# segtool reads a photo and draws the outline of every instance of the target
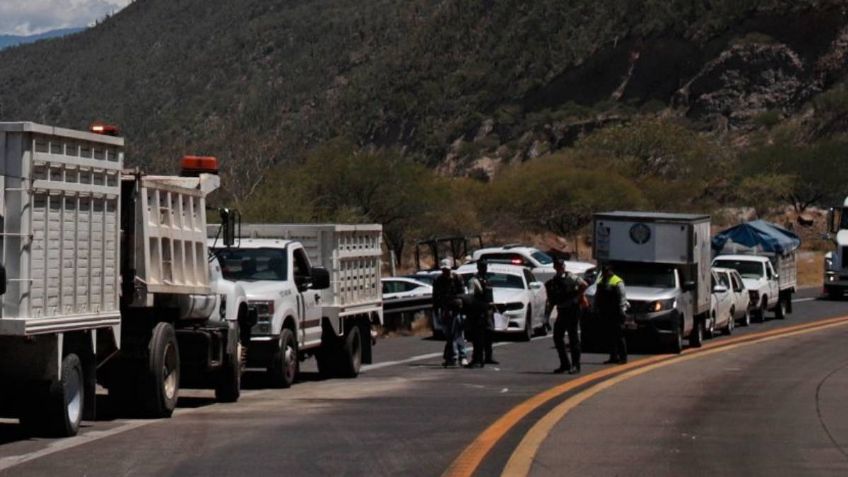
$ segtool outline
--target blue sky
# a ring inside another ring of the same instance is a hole
[[[132,0],[0,0],[0,35],[30,35],[61,28],[80,27],[88,26],[110,13],[114,13],[128,4]]]

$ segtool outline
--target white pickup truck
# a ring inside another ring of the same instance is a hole
[[[214,387],[219,401],[238,400],[241,365],[239,330],[250,326],[245,291],[221,277],[219,269],[209,260],[206,243],[205,196],[219,186],[214,158],[188,158],[183,163],[187,176],[152,176],[124,170],[123,138],[23,122],[0,124],[0,232],[4,274],[0,323],[0,414],[17,417],[35,434],[62,436],[75,435],[83,417],[95,418],[96,383],[108,388],[110,397],[148,417],[168,417],[175,408],[181,384]]]
[[[779,271],[775,269],[769,257],[754,255],[719,255],[713,261],[713,267],[736,269],[741,276],[744,284],[749,293],[751,315],[756,319],[762,321],[768,311],[774,311],[776,319],[784,319],[791,311],[791,300],[796,284],[796,269],[794,265],[794,255],[790,258],[785,258],[777,261],[781,266]]]
[[[276,387],[290,387],[296,378],[301,360],[315,355],[321,374],[329,376],[354,377],[358,375],[361,363],[371,363],[371,347],[376,336],[375,327],[382,326],[381,245],[382,226],[378,225],[325,225],[245,224],[240,229],[237,247],[228,249],[217,248],[216,239],[209,240],[223,266],[224,277],[242,286],[247,294],[250,308],[256,310],[258,321],[252,328],[248,353],[248,366],[258,366],[266,368],[270,383]],[[214,229],[209,228],[210,237],[215,235]]]
[[[738,224],[715,235],[712,240],[712,248],[716,255],[713,261],[715,267],[736,269],[739,273],[750,295],[750,309],[752,317],[762,321],[768,311],[773,311],[778,319],[782,319],[792,312],[792,297],[797,287],[797,251],[801,242],[797,235],[779,226],[760,220]]]

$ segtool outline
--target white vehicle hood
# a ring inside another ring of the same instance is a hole
[[[647,301],[651,301],[675,298],[678,293],[676,289],[672,288],[656,288],[650,287],[628,286],[625,283],[625,289],[626,299],[630,300]],[[588,298],[593,298],[596,292],[597,284],[593,284],[587,289],[586,294]]]
[[[751,278],[742,278],[743,283],[748,290],[763,291],[761,290],[766,289],[768,284],[766,279],[764,278],[755,279]]]
[[[235,282],[244,289],[248,300],[268,300],[280,298],[283,291],[289,289],[289,284],[285,281],[267,281],[262,280],[258,281],[241,281]]]
[[[627,300],[647,301],[651,301],[669,299],[675,298],[677,294],[677,290],[673,288],[663,289],[665,288],[642,287],[634,286],[629,287],[625,285],[625,291]]]
[[[524,303],[528,302],[528,294],[527,290],[504,288],[493,288],[493,293],[494,303],[498,304],[515,303],[517,302]]]

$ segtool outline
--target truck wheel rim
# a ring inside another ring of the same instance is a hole
[[[162,372],[164,388],[164,392],[167,399],[171,400],[175,398],[177,387],[177,382],[176,355],[174,347],[169,342],[164,352],[164,362]]]
[[[72,424],[80,421],[82,406],[82,387],[81,378],[77,370],[73,370],[66,378],[65,388],[66,394],[66,412],[68,420]]]

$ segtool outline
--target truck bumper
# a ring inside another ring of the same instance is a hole
[[[824,277],[824,293],[831,297],[841,297],[848,288],[848,275],[841,275],[831,272],[827,272]]]
[[[642,314],[628,314],[625,324],[625,329],[628,334],[648,334],[661,337],[666,336],[672,336],[676,333],[680,322],[681,314],[676,308],[672,310]]]

